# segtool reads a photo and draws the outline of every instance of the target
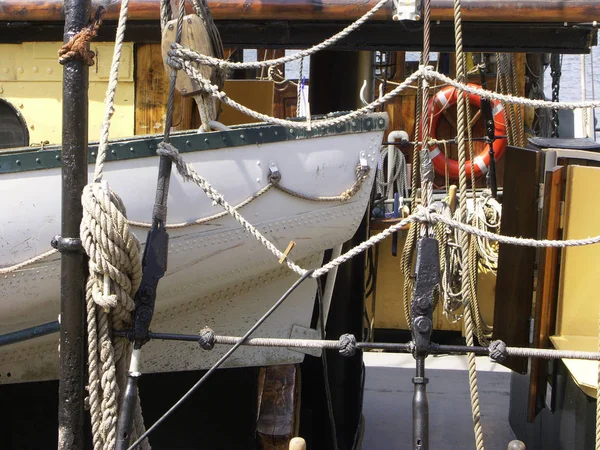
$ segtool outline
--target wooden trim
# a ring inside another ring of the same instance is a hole
[[[530,319],[533,295],[533,280],[536,255],[536,249],[533,248],[501,244],[499,248],[498,271],[497,277],[493,327],[493,338],[503,340],[508,346],[529,347]],[[519,236],[529,238],[536,238],[538,229],[538,207],[539,173],[543,156],[541,150],[523,149],[508,146],[504,158],[505,164],[501,234],[511,236]],[[514,371],[523,374],[527,373],[528,362],[526,358],[510,357],[502,364]]]
[[[256,429],[257,441],[257,448],[261,450],[287,450],[291,439],[299,434],[300,392],[301,386],[299,365],[290,365],[261,366],[259,374],[258,401],[258,413]]]
[[[553,332],[556,316],[558,280],[559,248],[542,248],[539,254],[536,296],[534,312],[534,337],[532,345],[535,348],[547,348],[549,343],[549,337]],[[540,238],[555,240],[560,238],[560,207],[563,191],[564,167],[556,166],[546,173],[544,193],[544,200],[542,216],[542,227]],[[527,418],[529,422],[534,422],[539,411],[538,404],[538,397],[544,395],[547,375],[547,362],[533,357],[531,362],[529,394]]]
[[[379,0],[321,0],[317,2],[313,0],[208,0],[208,4],[215,20],[282,20],[353,21],[360,17],[377,4]],[[600,15],[600,5],[595,0],[569,0],[567,8],[563,0],[462,0],[462,16],[464,21],[527,22],[589,22]],[[3,0],[0,12],[0,21],[64,21],[63,0]],[[129,5],[129,20],[159,20],[159,0],[132,0]],[[452,21],[454,13],[453,0],[431,0],[432,20]],[[377,20],[392,20],[392,2],[388,2],[373,18]],[[104,20],[117,20],[120,7],[120,0],[109,6]],[[100,0],[92,0],[92,14],[100,4],[107,4]],[[187,8],[192,11],[191,4]]]

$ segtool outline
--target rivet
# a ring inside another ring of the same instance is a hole
[[[134,147],[130,147],[130,152],[134,153],[135,151]]]
[[[205,144],[209,145],[207,144],[209,144],[209,139],[207,138],[205,138],[205,142],[204,140]]]
[[[260,178],[256,178],[256,182],[260,182]]]
[[[36,163],[39,163],[37,164],[41,163],[41,162],[40,158],[36,158]]]
[[[17,67],[17,71],[20,75],[21,74],[24,72],[24,69],[20,67],[18,69]]]
[[[21,165],[21,161],[17,159],[15,162],[17,165]]]
[[[96,152],[91,152],[91,156],[94,157],[96,156]]]
[[[48,68],[47,71],[48,74],[52,74],[53,73],[53,69],[52,68]]]
[[[61,156],[57,154],[55,157],[56,160],[60,160],[61,157],[59,157]]]
[[[190,140],[186,140],[186,146],[191,146],[191,141]]]
[[[174,25],[173,24],[170,24],[169,23],[168,28],[171,32],[174,28]]]
[[[257,165],[260,166],[261,165],[261,161],[257,161]]]
[[[263,135],[263,133],[261,132],[259,132],[259,137],[262,137]]]
[[[274,135],[277,136],[278,135],[278,131],[274,131]]]
[[[294,133],[294,129],[290,129],[289,133],[290,131],[290,134],[292,134]]]
[[[33,72],[36,73],[39,71],[38,67],[36,66],[35,65],[32,69]]]
[[[116,150],[112,149],[111,152],[111,154],[116,155]]]
[[[240,137],[242,140],[245,139],[244,135],[242,134],[241,133]]]
[[[188,24],[191,24],[192,22],[191,18],[188,18],[187,21]]]
[[[187,90],[186,88],[182,88],[181,91],[181,92],[183,95],[187,94]]]

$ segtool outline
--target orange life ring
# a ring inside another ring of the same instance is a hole
[[[430,139],[436,139],[436,130],[440,116],[444,110],[457,103],[458,90],[450,85],[433,95],[429,102],[430,127]],[[443,176],[445,175],[447,166],[449,177],[453,179],[458,179],[459,175],[459,168],[457,160],[447,159],[437,144],[432,144],[429,148],[431,159],[436,173]],[[471,177],[471,171],[474,164],[475,169],[475,175],[479,176],[487,173],[490,161],[489,151],[487,146],[475,157],[473,162],[469,161],[466,162],[466,171],[467,177]],[[492,109],[495,126],[495,135],[500,136],[506,135],[506,129],[504,109],[500,101],[492,100]],[[493,146],[496,162],[501,158],[505,150],[507,143],[506,138],[494,140]],[[479,108],[481,105],[481,98],[473,94],[468,94],[468,98],[471,105]],[[481,86],[473,84],[469,84],[470,87],[481,88]]]

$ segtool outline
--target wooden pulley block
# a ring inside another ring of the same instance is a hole
[[[210,37],[206,28],[202,20],[196,14],[191,14],[184,17],[180,44],[198,53],[210,56],[214,56]],[[166,62],[171,46],[176,41],[177,25],[177,18],[168,22],[163,31],[162,38],[162,55],[165,69],[170,76],[172,68]],[[191,96],[199,94],[201,90],[196,82],[190,79],[185,72],[179,70],[176,83],[176,88],[182,96]],[[196,63],[192,63],[203,77],[210,81],[213,74],[214,68]]]

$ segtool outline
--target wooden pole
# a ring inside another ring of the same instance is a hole
[[[85,343],[85,287],[87,272],[86,256],[82,249],[79,230],[82,217],[81,193],[87,183],[88,159],[88,98],[89,68],[81,59],[75,59],[64,64],[63,69],[62,179],[62,218],[61,235],[54,244],[62,252],[61,265],[61,314],[60,343],[58,434],[58,450],[84,449],[83,431],[84,417],[84,365]],[[65,22],[64,43],[86,25],[90,16],[90,0],[64,0]]]
[[[208,4],[215,20],[266,21],[291,21],[304,20],[353,22],[377,4],[379,0],[321,0],[317,2],[311,0],[208,0]],[[564,0],[462,0],[462,15],[464,21],[523,22],[589,22],[600,15],[600,4],[594,0],[569,0],[566,7]],[[62,21],[64,17],[63,0],[2,0],[0,11],[0,21]],[[129,4],[129,20],[159,20],[159,0],[131,0]],[[453,21],[453,0],[431,0],[431,20]],[[391,20],[392,16],[391,0],[374,16],[373,20]],[[105,20],[117,20],[120,8],[120,0],[109,5]],[[105,0],[92,0],[92,6],[105,5]]]

